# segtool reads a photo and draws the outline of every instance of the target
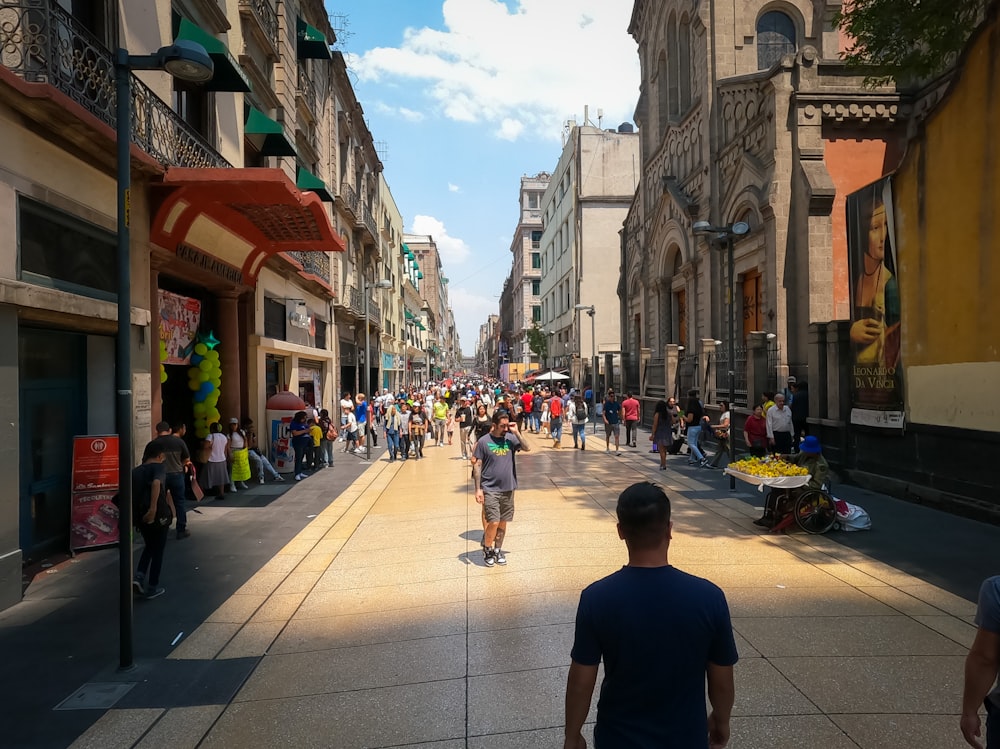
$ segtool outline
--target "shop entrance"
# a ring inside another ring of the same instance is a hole
[[[21,327],[19,334],[19,415],[20,421],[19,542],[25,561],[36,560],[52,549],[65,548],[68,542],[71,492],[72,446],[74,435],[87,434],[86,335]]]

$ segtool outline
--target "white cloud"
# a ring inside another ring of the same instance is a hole
[[[443,222],[433,217],[424,215],[415,215],[412,222],[410,233],[422,235],[431,235],[435,242],[442,262],[442,266],[450,268],[455,265],[462,263],[471,256],[471,249],[464,240],[449,235]]]
[[[581,116],[584,105],[590,104],[594,121],[597,107],[603,108],[609,128],[631,118],[638,97],[639,67],[635,43],[627,32],[633,3],[622,0],[574,0],[573,4],[541,0],[520,0],[513,11],[500,0],[445,0],[442,5],[444,29],[408,28],[399,47],[380,47],[351,58],[351,66],[363,80],[418,86],[445,117],[461,122],[493,124],[496,137],[514,140],[534,131],[547,139],[558,139],[569,112]]]
[[[374,106],[376,111],[393,116],[397,116],[411,122],[421,122],[426,116],[421,112],[403,107],[394,107],[382,101],[375,101]]]
[[[460,193],[461,191],[461,187],[455,184],[449,182],[448,185],[448,190],[451,192],[456,193]]]
[[[499,302],[496,298],[482,293],[482,289],[471,291],[461,287],[453,287],[449,286],[448,294],[450,304],[458,327],[463,354],[470,355],[474,353],[477,341],[479,325],[487,320],[488,315],[499,313]]]

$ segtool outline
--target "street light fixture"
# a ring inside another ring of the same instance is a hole
[[[179,41],[161,48],[152,55],[131,55],[124,49],[117,49],[114,56],[116,97],[116,156],[117,222],[116,262],[118,275],[117,288],[116,389],[116,428],[119,440],[119,586],[120,670],[133,669],[132,530],[133,525],[131,477],[134,455],[132,428],[133,409],[131,346],[130,194],[131,180],[131,70],[163,70],[182,80],[193,82],[205,82],[214,76],[214,64],[202,45],[191,42]]]
[[[595,434],[597,429],[596,414],[597,371],[598,363],[598,359],[596,347],[596,309],[594,305],[577,304],[574,308],[577,311],[585,311],[591,319],[592,337],[592,374],[590,408],[591,416],[594,421],[594,428]]]
[[[364,278],[364,305],[365,327],[365,389],[368,399],[366,407],[366,429],[371,433],[373,424],[371,406],[372,402],[370,355],[370,324],[369,315],[370,291],[374,288],[385,289],[392,288],[393,284],[391,280],[384,279],[371,284]],[[371,435],[367,434],[365,442],[366,460],[370,460],[371,454]]]
[[[698,221],[693,224],[693,233],[702,235],[715,234],[715,239],[723,241],[727,252],[728,294],[728,397],[730,409],[730,421],[728,445],[728,458],[730,463],[735,462],[735,449],[733,409],[733,399],[735,392],[735,311],[734,296],[735,292],[734,263],[734,238],[746,235],[750,230],[749,224],[739,221],[720,227],[714,226],[708,221]],[[736,491],[736,481],[734,476],[730,475],[730,491]]]

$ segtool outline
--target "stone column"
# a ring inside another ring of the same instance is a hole
[[[827,379],[830,373],[827,362],[826,331],[826,324],[820,323],[810,323],[808,330],[808,368],[811,375],[808,381],[809,405],[810,419],[827,419],[829,405],[828,396],[829,389]]]
[[[850,321],[834,321],[826,324],[827,380],[827,418],[845,424],[849,423],[851,406],[851,376],[852,360],[849,337]]]
[[[224,425],[230,417],[241,418],[241,390],[240,345],[238,306],[238,295],[235,291],[217,294],[217,308],[218,330],[215,335],[220,341],[219,347],[222,378],[218,408]]]
[[[676,394],[677,382],[676,383],[677,372],[680,356],[679,344],[670,343],[665,345],[664,357],[665,373],[665,398],[668,398]]]
[[[715,373],[711,361],[713,355],[716,351],[717,345],[715,339],[700,339],[698,366],[698,380],[696,385],[700,391],[703,403],[707,404],[715,402]]]
[[[750,332],[747,341],[747,390],[748,404],[751,409],[756,404],[760,402],[761,393],[768,385],[767,350],[767,332]]]
[[[652,350],[647,347],[640,348],[639,361],[639,373],[640,377],[639,388],[639,396],[643,398],[647,396],[647,369],[652,357]]]

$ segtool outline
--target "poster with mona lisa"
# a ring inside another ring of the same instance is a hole
[[[902,430],[904,417],[902,370],[900,363],[900,300],[895,247],[891,177],[886,177],[846,197],[851,306],[850,344],[851,352],[851,424]]]

